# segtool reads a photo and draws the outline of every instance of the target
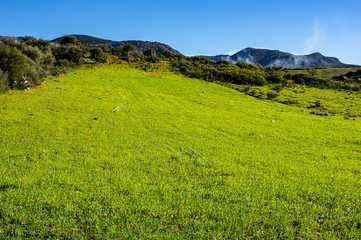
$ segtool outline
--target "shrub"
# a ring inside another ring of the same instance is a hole
[[[55,58],[51,52],[47,52],[44,54],[43,55],[41,59],[41,64],[47,66],[53,66],[55,62]]]
[[[22,44],[20,42],[16,37],[8,36],[9,37],[4,37],[1,39],[1,43],[2,43],[8,46],[13,47],[18,47]]]
[[[202,79],[209,81],[219,81],[231,83],[240,85],[241,84],[258,85],[260,86],[266,84],[266,81],[263,73],[255,66],[248,64],[243,64],[235,65],[227,61],[223,61],[223,60],[215,62],[203,57],[198,56],[194,57],[186,57],[182,55],[173,55],[171,59],[172,66],[183,74],[192,77]]]
[[[258,68],[254,69],[240,68],[235,65],[230,63],[226,61],[220,61],[215,64],[217,69],[220,71],[219,76],[223,81],[232,83],[237,84],[243,84],[256,85],[261,86],[266,84],[266,81],[262,72],[260,72]]]
[[[141,61],[143,58],[143,54],[139,52],[138,53],[137,47],[131,44],[126,44],[123,49],[123,51],[124,51],[122,56],[123,60],[129,61],[130,62],[134,62]]]
[[[55,57],[56,60],[67,60],[73,64],[78,65],[81,63],[81,58],[82,60],[83,53],[82,49],[78,46],[73,44],[66,44],[68,45],[63,45],[59,47],[53,48],[53,53]]]
[[[44,76],[44,70],[29,58],[20,52],[17,48],[8,46],[4,44],[0,44],[0,68],[3,72],[7,72],[8,75],[9,87],[23,89],[36,84],[40,83],[40,79]]]
[[[170,59],[173,55],[172,53],[168,51],[164,51],[164,52],[160,54],[160,56],[166,58],[166,59]]]
[[[122,57],[124,54],[124,48],[122,47],[116,47],[112,49],[111,50],[111,54],[114,55],[119,56],[117,57]]]
[[[315,103],[315,107],[321,107],[322,105],[321,101],[319,100],[318,99]]]
[[[126,52],[137,51],[137,47],[135,45],[131,44],[125,44],[124,47],[124,52]]]
[[[102,45],[97,45],[96,48],[100,48],[102,51],[106,53],[106,52],[110,52],[110,50],[108,46],[104,44],[100,44]]]
[[[9,84],[8,75],[5,71],[4,73],[0,68],[0,93],[6,92],[9,88]]]
[[[305,74],[296,74],[292,76],[288,75],[286,76],[291,78],[296,84],[300,84],[313,87],[319,88],[324,89],[322,88],[334,89],[338,89],[342,88],[343,84],[341,83],[335,82],[330,80],[324,79],[319,78]]]
[[[281,84],[277,84],[271,89],[274,90],[277,92],[280,92],[284,87],[285,86]]]
[[[67,35],[65,36],[61,39],[60,44],[64,45],[67,44],[75,44],[73,45],[77,44],[78,41],[76,37],[72,35]]]
[[[298,101],[295,99],[289,98],[286,100],[282,102],[285,104],[291,105],[298,104]]]
[[[151,62],[156,62],[160,59],[156,57],[158,56],[157,55],[154,49],[148,49],[144,51],[145,60]]]
[[[237,66],[242,69],[257,70],[258,70],[260,69],[256,66],[252,64],[249,64],[241,62],[237,62],[236,65]]]
[[[68,68],[63,66],[53,66],[51,67],[50,67],[48,71],[50,72],[48,73],[54,76],[57,76],[63,74],[65,74],[68,70]]]
[[[267,98],[269,99],[273,99],[277,97],[278,97],[279,93],[278,95],[277,93],[273,91],[269,91],[268,93],[267,91]]]
[[[43,58],[43,54],[38,47],[34,46],[27,45],[23,45],[22,50],[22,51],[24,54],[35,62],[39,64],[40,63],[42,58]]]
[[[108,58],[107,52],[106,54],[102,49],[103,48],[97,47],[95,48],[94,48],[90,50],[91,56],[95,61],[102,63],[106,63]]]
[[[327,116],[331,115],[327,112],[323,113],[317,110],[314,110],[309,113],[313,115],[323,116]]]

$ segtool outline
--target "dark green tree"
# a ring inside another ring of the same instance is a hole
[[[143,57],[143,54],[138,51],[136,46],[135,46],[131,44],[126,44],[123,49],[124,51],[122,58],[127,61],[132,62],[134,62],[141,61]]]
[[[94,48],[90,50],[91,55],[91,59],[92,58],[96,61],[102,63],[106,63],[108,58],[107,52],[106,54],[102,49],[103,48],[97,47]]]
[[[43,77],[44,73],[43,69],[33,61],[25,55],[15,47],[12,47],[4,44],[0,44],[0,69],[4,72],[8,74],[9,87],[23,89],[33,85],[39,84],[42,77]]]
[[[144,51],[145,60],[149,62],[157,62],[158,60],[157,55],[154,49],[148,49]]]
[[[125,44],[123,48],[124,48],[124,52],[128,52],[126,53],[133,51],[137,51],[137,47],[135,45],[131,44]]]
[[[31,59],[35,62],[39,64],[41,62],[41,58],[42,60],[44,54],[40,51],[40,49],[36,46],[27,45],[23,44],[22,47],[22,52]]]
[[[119,46],[119,47],[112,48],[111,50],[111,54],[116,56],[121,57],[123,56],[125,51],[124,52],[124,48]]]
[[[83,56],[83,52],[82,48],[77,45],[71,44],[67,44],[59,47],[53,48],[53,55],[54,55],[56,60],[66,60],[75,65],[80,65]]]
[[[77,44],[78,41],[76,37],[72,35],[67,35],[65,36],[61,39],[60,44],[64,45],[67,44]]]

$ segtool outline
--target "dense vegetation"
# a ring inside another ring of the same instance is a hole
[[[123,64],[74,70],[65,77],[48,78],[45,84],[28,91],[12,91],[0,97],[0,160],[0,239],[7,239],[252,239],[360,239],[361,213],[360,120],[350,121],[341,116],[318,117],[295,107],[257,99],[209,82],[192,79],[155,67],[148,71],[136,70],[137,64]],[[334,90],[311,88],[324,95],[331,94]]]
[[[67,36],[60,46],[54,46],[48,41],[40,39],[38,40],[32,37],[24,37],[21,42],[14,38],[9,37],[1,39],[0,46],[0,90],[4,91],[10,88],[25,89],[40,84],[43,78],[49,74],[56,75],[65,72],[68,67],[79,65],[82,63],[83,55],[88,51],[89,47],[70,36]]]
[[[12,88],[25,89],[31,86],[38,85],[43,77],[49,74],[53,75],[57,75],[65,72],[68,68],[83,65],[87,57],[98,63],[106,63],[115,57],[120,60],[141,64],[145,70],[151,68],[151,65],[143,63],[154,63],[162,61],[166,61],[170,63],[172,69],[190,77],[210,81],[240,85],[255,86],[261,86],[269,84],[281,84],[286,87],[292,84],[302,85],[319,88],[360,90],[360,81],[352,80],[356,78],[345,78],[339,77],[335,79],[321,78],[309,73],[286,74],[283,68],[276,67],[268,68],[264,69],[260,66],[243,63],[232,64],[227,61],[212,61],[204,57],[187,57],[180,54],[173,54],[169,52],[164,52],[158,55],[155,50],[150,48],[140,52],[136,46],[129,44],[109,49],[107,45],[98,45],[91,49],[88,44],[78,40],[75,36],[69,36],[59,38],[59,45],[57,45],[41,39],[38,40],[32,37],[24,37],[21,42],[14,38],[2,38],[0,44],[0,92]]]

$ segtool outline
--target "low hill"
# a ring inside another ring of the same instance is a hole
[[[85,69],[77,69],[63,77],[50,78],[39,87],[25,91],[11,91],[0,96],[0,194],[0,239],[223,239],[360,239],[361,183],[360,147],[361,143],[361,119],[347,120],[341,116],[328,117],[312,115],[306,110],[254,98],[210,82],[189,78],[155,68],[150,72],[141,71],[127,64],[116,64]]]
[[[74,36],[80,41],[87,43],[90,47],[94,47],[100,45],[106,45],[110,48],[113,48],[126,45],[127,44],[132,44],[136,46],[139,51],[143,52],[148,49],[153,49],[155,50],[157,54],[164,53],[162,52],[167,51],[173,54],[180,54],[180,52],[165,44],[157,42],[143,41],[136,40],[126,41],[115,41],[98,38],[86,35],[79,35],[75,34],[72,36]],[[59,38],[54,39],[50,42],[52,42],[60,43],[63,37],[59,37]]]
[[[220,60],[225,60],[229,61],[233,63],[240,62],[250,63],[255,65],[259,64],[264,67],[271,67],[274,65],[281,66],[285,68],[337,68],[354,67],[354,65],[345,64],[341,62],[335,57],[326,57],[319,53],[315,53],[307,55],[296,55],[289,53],[276,50],[260,49],[250,48],[246,48],[232,55],[227,55],[207,56],[207,58],[217,61]]]

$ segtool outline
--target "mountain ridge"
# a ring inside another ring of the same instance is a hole
[[[127,44],[131,44],[136,46],[139,51],[143,52],[148,49],[154,49],[158,55],[159,54],[160,54],[166,51],[167,51],[173,54],[180,54],[180,52],[178,51],[166,44],[158,42],[145,41],[139,40],[115,41],[106,39],[99,38],[87,35],[74,34],[70,34],[77,38],[77,40],[87,43],[90,47],[95,47],[101,45],[106,45],[110,48],[120,47],[124,47]],[[52,40],[51,41],[51,42],[56,43],[60,43],[60,42],[63,38],[64,37],[59,37]]]
[[[249,48],[249,47],[241,50],[233,55],[228,55],[204,56],[212,60],[217,61],[221,60],[225,60],[234,63],[241,62],[250,63],[256,65],[260,65],[263,67],[271,67],[275,65],[287,68],[342,68],[353,67],[357,65],[347,64],[343,63],[335,57],[329,57],[325,56],[318,52],[313,53],[306,55],[297,55],[277,50]]]

